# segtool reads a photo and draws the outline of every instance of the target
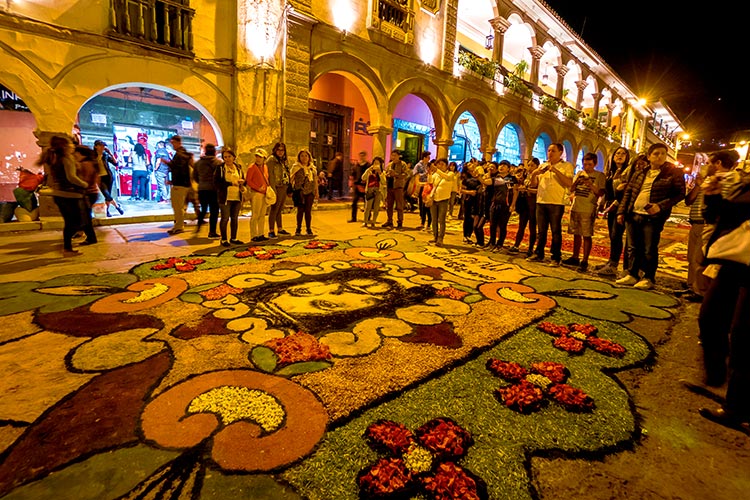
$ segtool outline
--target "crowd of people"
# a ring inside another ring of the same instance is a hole
[[[688,249],[688,289],[684,297],[702,303],[699,319],[701,345],[704,353],[705,378],[701,383],[685,382],[691,388],[727,386],[725,403],[719,408],[702,408],[699,413],[712,421],[750,433],[750,369],[746,363],[750,352],[750,175],[738,166],[739,156],[734,150],[713,152],[706,167],[686,184],[685,171],[667,160],[667,145],[656,143],[631,160],[628,149],[618,147],[599,172],[595,153],[583,156],[583,168],[576,173],[573,165],[563,159],[564,146],[555,142],[548,146],[546,162],[534,158],[517,166],[507,161],[469,161],[460,168],[445,158],[430,159],[431,154],[425,151],[413,169],[395,149],[387,162],[379,156],[369,160],[363,151],[351,171],[352,204],[350,222],[357,222],[360,200],[364,203],[363,227],[375,229],[380,209],[385,207],[386,219],[380,228],[403,230],[406,199],[412,195],[418,199],[419,229],[432,232],[431,244],[444,246],[447,218],[458,205],[464,243],[492,252],[519,254],[527,233],[526,260],[573,267],[580,272],[588,272],[594,229],[599,213],[606,219],[610,245],[608,262],[593,270],[603,277],[615,278],[616,285],[648,290],[655,286],[661,232],[674,206],[682,200],[690,207]],[[296,210],[296,235],[312,235],[312,210],[322,192],[323,181],[330,180],[330,170],[318,170],[309,150],[299,149],[291,166],[284,142],[275,143],[270,155],[262,148],[254,150],[254,162],[244,169],[231,149],[206,144],[198,161],[184,148],[178,135],[169,139],[175,154],[158,156],[157,170],[163,168],[174,214],[174,225],[168,232],[173,235],[183,232],[186,206],[193,202],[200,232],[208,215],[208,238],[219,239],[222,246],[244,245],[237,237],[240,211],[244,201],[251,203],[250,240],[258,245],[288,233],[284,228],[283,210],[289,195]],[[92,148],[75,144],[65,137],[53,137],[36,164],[44,168],[47,186],[64,220],[63,245],[65,256],[77,255],[72,239],[79,230],[86,236],[82,246],[98,243],[91,216],[91,207],[101,192],[108,207],[123,212],[110,193],[113,158],[100,140]],[[568,233],[573,236],[572,256],[562,259],[563,215],[569,206]],[[506,244],[511,213],[517,213],[518,227],[514,240]],[[545,260],[550,235],[550,261]],[[489,239],[485,243],[485,228],[489,222]],[[716,248],[730,248],[718,255]],[[732,245],[722,241],[730,235]],[[622,258],[622,275],[617,273]]]

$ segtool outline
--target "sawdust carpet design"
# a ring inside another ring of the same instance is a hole
[[[616,288],[604,281],[543,276],[500,257],[429,247],[405,234],[382,233],[345,241],[284,241],[277,245],[228,250],[216,256],[196,256],[143,263],[125,274],[64,276],[45,282],[17,282],[0,285],[0,391],[0,494],[8,498],[91,498],[383,498],[534,498],[535,492],[527,467],[533,454],[599,455],[627,447],[639,436],[638,417],[614,373],[652,361],[653,349],[629,324],[636,316],[640,325],[665,327],[676,301],[660,293]]]

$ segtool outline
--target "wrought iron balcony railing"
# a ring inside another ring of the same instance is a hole
[[[411,3],[415,0],[372,0],[372,10],[370,27],[379,30],[390,37],[403,42],[411,44],[414,40],[414,11],[411,7]]]
[[[130,40],[142,44],[184,54],[192,54],[193,46],[192,21],[195,11],[189,7],[189,0],[110,0],[111,4],[110,15],[110,35]]]

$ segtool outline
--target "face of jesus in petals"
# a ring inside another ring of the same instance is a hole
[[[384,301],[385,295],[390,289],[388,284],[371,279],[355,279],[340,283],[331,283],[315,281],[293,286],[274,298],[270,302],[289,314],[319,315],[338,312],[354,311],[376,305]]]

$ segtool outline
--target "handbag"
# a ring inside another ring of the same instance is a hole
[[[746,220],[739,226],[730,232],[720,237],[711,244],[708,249],[707,258],[711,260],[726,260],[735,262],[750,266],[750,220]]]
[[[265,197],[265,201],[267,205],[272,205],[276,203],[277,198],[276,193],[270,185],[268,185],[266,190]]]

